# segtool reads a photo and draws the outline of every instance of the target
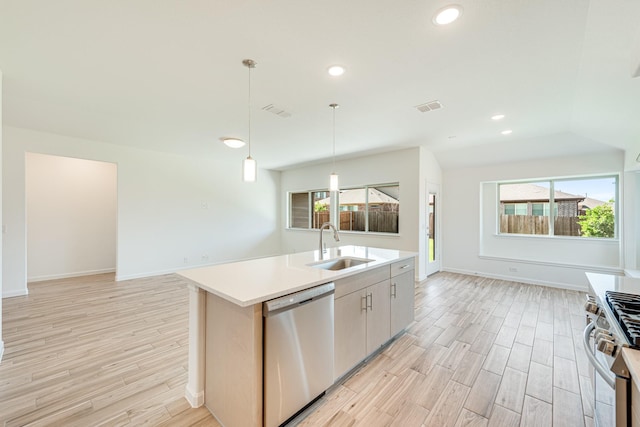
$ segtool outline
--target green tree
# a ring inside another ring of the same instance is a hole
[[[585,237],[614,237],[614,224],[613,199],[608,203],[600,205],[586,211],[585,215],[579,216],[578,222],[581,228],[581,235]]]
[[[322,212],[327,211],[327,205],[319,202],[320,201],[316,201],[314,205],[314,212]]]

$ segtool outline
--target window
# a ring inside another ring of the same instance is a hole
[[[499,233],[504,234],[525,234],[567,236],[599,238],[615,238],[617,228],[615,215],[618,186],[617,176],[606,176],[604,177],[591,177],[499,184]],[[553,214],[549,207],[553,205]]]
[[[310,193],[312,198],[313,204],[313,215],[311,227],[315,229],[319,229],[324,222],[329,222],[330,218],[330,191],[315,191]]]
[[[398,183],[389,185],[383,185],[367,186],[342,190],[339,194],[339,209],[340,217],[339,230],[385,233],[398,233],[399,215],[399,207],[400,201]]]
[[[547,203],[532,203],[532,215],[537,216],[543,216],[548,215],[548,208],[549,204]]]
[[[290,207],[289,214],[289,228],[318,229],[325,222],[329,222],[330,202],[330,195],[329,191],[324,190],[322,191],[311,191],[290,193],[289,203]]]
[[[346,231],[388,233],[398,234],[399,230],[399,184],[386,184],[384,185],[373,185],[341,190],[337,196],[339,220],[339,230]],[[290,193],[289,200],[289,228],[297,228],[308,229],[319,228],[321,224],[330,220],[330,205],[331,201],[330,192],[324,191],[310,191]]]
[[[527,215],[527,204],[525,203],[505,203],[504,206],[504,213],[507,215]]]
[[[290,219],[289,228],[309,228],[310,200],[310,195],[307,191],[303,193],[290,193],[290,204],[291,208],[289,217]]]

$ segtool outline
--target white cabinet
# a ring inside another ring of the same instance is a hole
[[[338,378],[349,370],[366,357],[367,353],[366,336],[367,325],[366,290],[363,289],[335,299],[334,308],[335,324],[334,335],[334,379]]]
[[[372,353],[388,341],[390,337],[390,310],[389,287],[389,281],[388,279],[366,289],[367,326],[366,331],[366,335],[367,355]]]
[[[389,278],[390,272],[388,264],[344,279],[336,280],[334,312],[334,379],[339,378],[350,370],[388,340],[390,336],[389,321]]]
[[[339,378],[388,341],[390,337],[390,322],[389,278],[380,282],[358,290],[349,294],[337,297],[334,306],[335,325],[334,334],[334,379]],[[336,290],[340,284],[336,283]]]
[[[414,259],[408,259],[357,274],[347,278],[336,280],[334,314],[335,318],[334,329],[334,380],[340,378],[368,356],[377,350],[410,324],[414,319]]]
[[[391,278],[390,283],[390,296],[391,300],[390,307],[390,336],[395,336],[410,324],[414,320],[415,306],[414,270],[412,269]]]

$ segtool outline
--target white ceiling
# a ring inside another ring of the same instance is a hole
[[[464,15],[448,27],[437,27],[430,22],[434,12],[449,2],[438,0],[162,0],[0,0],[0,68],[4,73],[3,106],[4,124],[148,149],[220,157],[240,162],[248,149],[232,150],[218,141],[221,136],[247,137],[247,69],[240,62],[247,57],[259,63],[252,73],[252,154],[261,167],[277,169],[330,158],[332,150],[332,101],[341,105],[336,112],[336,154],[343,156],[422,145],[434,152],[445,168],[553,155],[620,149],[640,151],[640,78],[631,78],[640,65],[640,0],[460,0]],[[445,108],[421,114],[413,106],[437,99]],[[338,79],[326,75],[327,66],[337,63],[347,66],[347,73]],[[292,114],[285,119],[260,109],[272,103]],[[503,122],[493,122],[489,117],[498,111],[507,115]],[[505,128],[514,129],[509,136],[499,134]]]

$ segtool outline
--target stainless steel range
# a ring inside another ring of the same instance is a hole
[[[587,315],[587,325],[584,331],[584,346],[589,360],[594,369],[593,384],[594,397],[593,401],[595,425],[602,427],[617,426],[615,427],[631,426],[631,381],[629,371],[622,356],[622,348],[627,347],[640,349],[640,280],[617,276],[587,273],[592,292],[588,297],[585,307]]]

